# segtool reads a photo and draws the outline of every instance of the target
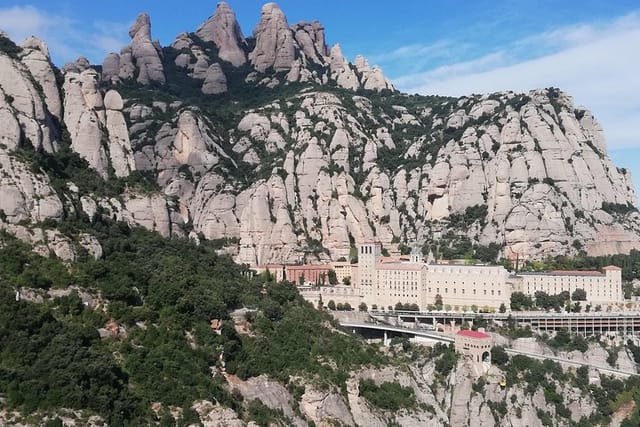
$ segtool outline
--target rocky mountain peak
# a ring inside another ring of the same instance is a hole
[[[46,43],[42,40],[34,36],[30,36],[21,43],[21,47],[24,49],[31,49],[40,51],[47,59],[50,59],[49,49]]]
[[[149,15],[146,13],[140,13],[137,17],[135,22],[132,25],[129,30],[129,34],[132,39],[137,37],[142,39],[146,39],[150,40],[151,34],[151,24]]]
[[[307,57],[318,63],[324,63],[326,58],[329,54],[329,50],[325,42],[325,30],[323,25],[319,21],[314,21],[310,23],[302,21],[291,26],[293,32],[294,32],[296,41],[301,49]]]
[[[151,41],[151,24],[149,15],[145,13],[140,13],[128,32],[132,40],[128,50],[126,47],[121,53],[119,78],[127,79],[135,77],[138,82],[145,85],[153,82],[163,84],[166,82],[161,57],[162,52],[159,43]],[[113,58],[110,58],[112,64],[114,63]]]
[[[256,40],[256,44],[254,50],[249,54],[249,58],[256,71],[263,72],[270,68],[277,72],[290,70],[295,57],[295,50],[293,36],[288,24],[286,17],[283,12],[276,3],[266,3],[262,8],[260,20],[253,33]]]
[[[217,46],[219,50],[218,54],[221,59],[228,62],[237,67],[243,65],[246,61],[246,55],[242,47],[245,43],[240,26],[232,9],[226,2],[219,2],[213,16],[212,16],[198,28],[195,34],[201,39],[205,41],[212,42]]]

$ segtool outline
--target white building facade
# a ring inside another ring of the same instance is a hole
[[[426,264],[418,252],[414,251],[408,261],[382,258],[382,245],[378,242],[367,242],[358,247],[358,264],[351,266],[351,287],[313,290],[316,300],[321,295],[325,304],[332,298],[336,303],[347,302],[354,308],[362,301],[370,308],[375,306],[380,309],[393,307],[397,304],[417,304],[421,311],[436,304],[436,300],[441,300],[443,305],[455,310],[469,310],[474,306],[480,309],[499,309],[502,304],[509,309],[512,292],[518,291],[533,297],[538,290],[554,295],[564,291],[571,293],[581,287],[587,294],[587,302],[594,304],[612,304],[624,301],[620,268],[613,266],[604,267],[602,272],[595,271],[557,271],[542,273],[523,273],[512,276],[503,266],[443,264]]]
[[[512,278],[513,290],[532,296],[539,290],[551,295],[567,291],[571,294],[577,289],[583,289],[586,293],[586,302],[592,304],[609,304],[622,302],[624,298],[622,287],[621,268],[614,266],[607,266],[602,268],[603,272],[597,271],[554,271],[542,273],[522,273]]]

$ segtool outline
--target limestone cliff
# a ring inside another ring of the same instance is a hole
[[[266,4],[253,38],[244,39],[230,7],[222,2],[212,17],[194,33],[182,33],[165,49],[150,40],[150,18],[142,13],[131,28],[132,43],[119,55],[109,54],[101,70],[82,58],[65,66],[57,80],[44,43],[33,39],[0,55],[0,144],[3,166],[3,222],[62,220],[73,212],[85,212],[90,218],[101,213],[160,231],[164,235],[196,235],[208,239],[233,238],[237,261],[254,265],[275,262],[315,261],[348,257],[355,243],[377,238],[389,252],[399,251],[401,244],[419,243],[440,257],[467,256],[490,246],[497,256],[531,258],[584,251],[594,255],[625,252],[640,247],[640,217],[629,171],[617,168],[608,157],[603,130],[592,114],[555,87],[517,94],[511,92],[456,98],[411,96],[395,93],[381,71],[359,56],[352,65],[343,56],[339,46],[327,47],[324,27],[316,21],[289,25],[282,10],[275,4]],[[108,184],[118,182],[120,194],[95,191],[87,194],[79,179],[46,168],[34,172],[20,152],[29,149],[54,154],[62,147],[78,154]],[[151,179],[153,190],[140,195],[134,184]],[[55,192],[48,182],[58,180]],[[68,190],[80,184],[79,193]]]

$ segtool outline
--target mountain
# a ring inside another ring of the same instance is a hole
[[[392,253],[416,243],[444,258],[475,256],[489,262],[501,257],[539,258],[555,254],[626,252],[640,246],[640,221],[629,173],[611,164],[601,128],[590,113],[557,88],[453,98],[399,94],[379,69],[360,57],[348,63],[337,46],[327,47],[323,25],[315,21],[290,25],[276,4],[266,4],[252,36],[244,36],[229,5],[220,2],[214,14],[192,33],[179,34],[169,47],[152,40],[150,16],[141,14],[130,29],[131,43],[96,66],[83,57],[59,69],[51,63],[46,42],[31,37],[19,46],[0,33],[0,425],[351,425],[514,425],[638,425],[640,384],[635,376],[624,381],[601,375],[594,369],[561,367],[558,363],[508,355],[497,346],[488,373],[445,346],[423,347],[397,338],[385,349],[342,332],[326,312],[312,308],[289,282],[275,283],[268,274],[256,276],[244,265],[349,258],[356,243],[376,238]],[[530,331],[487,325],[498,344],[601,366],[636,372],[640,349],[634,345],[615,347],[562,335],[545,341],[553,350],[529,337]],[[637,274],[631,257],[617,260],[634,279]]]
[[[592,255],[624,253],[640,246],[640,222],[630,172],[616,167],[608,157],[603,129],[588,110],[574,105],[572,98],[554,87],[521,94],[509,92],[453,98],[399,94],[379,69],[360,57],[350,64],[337,46],[326,46],[324,26],[316,21],[290,25],[276,3],[265,4],[252,36],[244,36],[230,6],[220,2],[214,14],[193,33],[181,33],[169,47],[152,40],[150,16],[141,13],[130,29],[131,44],[107,56],[102,65],[92,65],[83,57],[59,70],[50,62],[45,42],[32,38],[19,47],[3,36],[0,57],[0,118],[5,125],[0,131],[0,160],[3,170],[0,186],[0,219],[5,230],[42,245],[67,258],[73,258],[72,239],[55,229],[39,227],[42,222],[103,215],[154,230],[165,236],[189,236],[195,239],[225,239],[237,262],[253,265],[348,258],[355,243],[376,238],[390,253],[418,243],[441,258],[480,256],[494,262],[498,257],[536,259],[551,255],[585,253]]]

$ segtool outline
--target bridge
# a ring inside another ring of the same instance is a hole
[[[453,343],[455,339],[432,331],[428,331],[412,328],[377,323],[373,323],[356,321],[343,320],[338,323],[343,327],[351,329],[355,332],[356,329],[382,331],[384,334],[384,344],[388,343],[388,333],[406,334],[429,339],[445,343]]]
[[[397,311],[370,311],[368,315],[380,321],[401,326],[411,324],[415,327],[430,327],[437,330],[454,324],[458,326],[465,322],[473,323],[478,317],[501,324],[509,323],[521,327],[529,327],[533,330],[542,333],[554,332],[560,329],[566,329],[571,333],[586,336],[597,334],[604,335],[608,334],[619,336],[640,336],[640,312],[604,312],[570,313],[524,312],[496,313],[450,312],[435,311],[429,312]]]
[[[339,321],[340,325],[345,328],[351,329],[355,334],[356,330],[380,331],[384,333],[383,343],[388,346],[389,340],[388,335],[389,333],[413,335],[413,336],[425,338],[442,343],[449,344],[454,342],[453,338],[434,331],[407,327],[390,325],[378,322],[373,323],[364,321],[344,319]],[[552,360],[563,365],[577,368],[583,366],[594,369],[604,374],[625,378],[634,375],[639,375],[635,372],[622,370],[587,363],[551,355],[546,355],[522,351],[509,348],[504,349],[510,355],[521,355],[540,360]]]

